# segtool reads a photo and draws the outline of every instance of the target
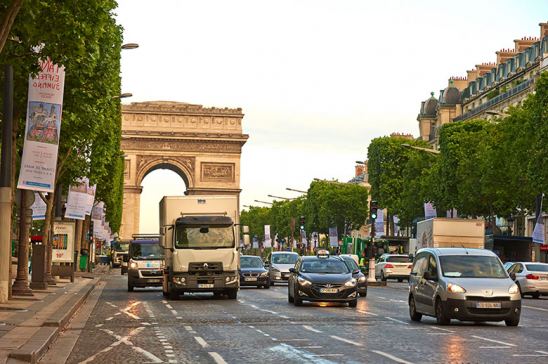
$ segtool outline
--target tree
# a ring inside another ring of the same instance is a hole
[[[257,236],[260,241],[264,241],[264,225],[270,225],[271,208],[265,207],[259,207],[252,206],[247,210],[241,211],[240,220],[241,225],[249,226],[249,233],[251,237]]]

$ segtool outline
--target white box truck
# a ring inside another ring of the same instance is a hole
[[[447,247],[474,248],[483,249],[485,244],[485,224],[483,220],[473,219],[432,218],[417,223],[416,250],[427,247],[432,247],[436,248]],[[415,255],[416,251],[410,251],[409,253]]]
[[[239,217],[238,200],[236,196],[202,195],[191,195],[187,196],[165,196],[160,202],[160,244],[165,250],[165,264],[163,286],[163,296],[173,299],[186,292],[212,292],[216,295],[226,294],[231,299],[236,299],[239,286],[239,269],[240,265],[239,242],[239,230],[235,226],[239,225]]]

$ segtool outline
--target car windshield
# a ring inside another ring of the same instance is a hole
[[[263,264],[262,260],[258,257],[241,257],[240,262],[241,268],[263,268]]]
[[[273,254],[272,257],[272,263],[275,264],[295,264],[298,258],[298,255],[294,254]]]
[[[410,256],[389,256],[386,260],[387,262],[398,263],[410,263],[411,261],[412,260],[408,257]]]
[[[342,261],[338,259],[326,258],[318,258],[320,259],[308,260],[304,260],[300,271],[304,273],[313,273],[336,274],[342,274],[349,273],[350,271],[349,267]]]
[[[543,272],[548,272],[548,264],[527,264],[525,265],[528,271]]]
[[[356,263],[353,258],[349,257],[343,257],[343,259],[350,270],[354,271],[355,270],[359,270],[359,268],[357,264]]]
[[[158,243],[154,244],[155,243],[139,243],[133,242],[130,246],[129,250],[130,257],[135,260],[158,260],[164,258],[163,250]]]
[[[235,242],[233,229],[232,226],[213,226],[215,225],[203,226],[177,225],[175,233],[175,247],[181,249],[205,249],[226,248],[230,248],[234,247]]]
[[[472,278],[507,278],[506,272],[497,257],[489,256],[467,255],[449,255],[447,256],[440,256],[440,260],[442,272],[445,277]]]

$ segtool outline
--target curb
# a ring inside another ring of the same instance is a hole
[[[59,335],[60,331],[64,329],[74,314],[85,301],[94,288],[98,280],[97,278],[96,281],[86,285],[78,291],[78,293],[69,299],[66,303],[70,307],[67,311],[59,310],[51,317],[44,321],[39,330],[20,348],[9,353],[8,358],[30,363],[37,363],[47,351],[49,347]],[[82,296],[78,294],[83,293]]]

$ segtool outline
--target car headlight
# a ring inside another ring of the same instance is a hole
[[[519,287],[515,284],[514,284],[509,288],[508,293],[511,294],[515,294],[519,292]]]
[[[343,285],[346,287],[355,287],[357,282],[356,279],[352,278],[352,279],[348,281]]]
[[[455,284],[449,283],[447,287],[447,291],[453,293],[464,293],[467,291],[462,287],[460,286]]]
[[[137,268],[138,264],[137,263],[132,261],[131,263],[130,261],[130,268],[134,269]]]
[[[264,272],[260,274],[261,277],[265,277],[268,276],[268,272]]]
[[[299,284],[303,286],[306,286],[311,285],[311,282],[301,277],[298,277],[297,279]]]
[[[362,283],[366,281],[366,277],[365,276],[361,276],[358,280],[358,282]]]

